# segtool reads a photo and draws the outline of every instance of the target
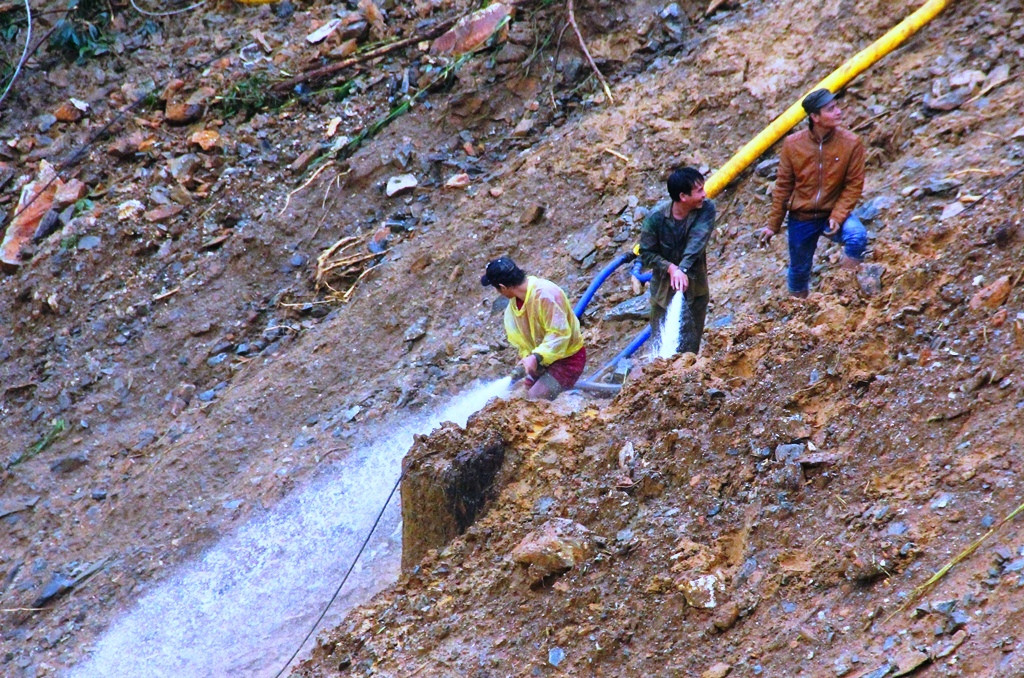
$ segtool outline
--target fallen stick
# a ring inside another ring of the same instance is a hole
[[[945,565],[922,584],[913,589],[905,602],[884,621],[887,621],[917,600],[948,573],[951,569],[971,555],[994,533],[1024,510],[1024,504],[1021,504],[986,533]]]
[[[290,90],[299,84],[312,80],[318,80],[334,74],[342,70],[385,55],[402,48],[425,40],[429,40],[437,37],[449,29],[461,18],[461,15],[443,21],[424,33],[402,39],[345,59],[334,64],[311,70],[278,83],[272,86],[272,91],[280,93]]]
[[[610,104],[614,102],[610,88],[606,80],[598,68],[592,57],[576,22],[574,11],[574,0],[567,0],[568,20],[574,31],[583,52],[588,62],[601,84]]]

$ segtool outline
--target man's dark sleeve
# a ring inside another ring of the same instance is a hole
[[[710,199],[706,199],[689,231],[687,242],[679,267],[686,273],[690,270],[706,247],[715,225],[716,209],[714,202]]]
[[[666,273],[670,262],[659,253],[659,242],[660,238],[658,226],[661,220],[657,212],[653,212],[645,218],[642,228],[640,239],[640,258],[644,267]]]

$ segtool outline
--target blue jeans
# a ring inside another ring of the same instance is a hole
[[[788,287],[791,293],[808,292],[813,259],[819,236],[823,235],[828,226],[828,218],[805,221],[799,221],[789,217],[788,225],[789,266],[787,276]],[[844,247],[845,256],[860,262],[863,258],[867,243],[867,232],[865,226],[856,216],[850,215],[836,234],[827,237],[834,242],[841,243]]]

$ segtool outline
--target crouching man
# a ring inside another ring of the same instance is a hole
[[[503,256],[488,263],[480,284],[494,287],[498,293],[510,300],[504,315],[504,326],[509,342],[519,351],[520,363],[526,375],[524,380],[529,398],[553,400],[560,392],[573,387],[585,368],[586,354],[578,320],[574,314],[566,294],[559,286],[543,278],[529,276],[508,257]]]

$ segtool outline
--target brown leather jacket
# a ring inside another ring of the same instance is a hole
[[[786,212],[792,212],[797,219],[829,218],[841,223],[847,218],[861,197],[864,181],[864,146],[857,135],[842,127],[838,127],[821,139],[811,130],[805,129],[787,137],[783,144],[768,226],[776,233],[780,231]]]

